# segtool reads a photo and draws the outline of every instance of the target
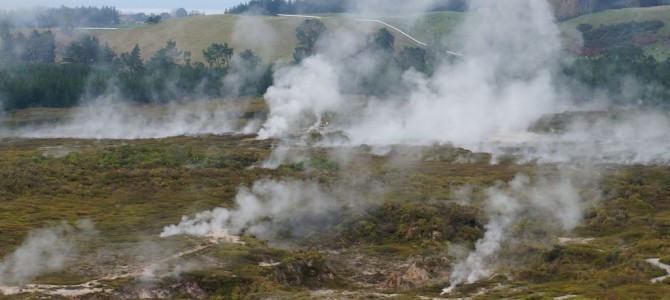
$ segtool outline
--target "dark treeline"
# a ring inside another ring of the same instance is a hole
[[[606,92],[612,102],[622,105],[645,105],[670,109],[670,59],[659,61],[652,57],[645,54],[643,48],[630,44],[606,50],[601,55],[592,57],[581,57],[564,67],[563,71],[566,76],[584,86],[589,88],[590,93]],[[587,94],[586,96],[596,96]]]
[[[664,22],[657,20],[652,21],[638,22],[632,22],[610,25],[602,25],[595,27],[589,24],[578,24],[577,29],[582,33],[583,39],[583,54],[590,56],[595,55],[600,55],[604,51],[611,48],[615,48],[631,43],[640,45],[657,43],[660,38],[658,31],[665,26]]]
[[[247,3],[240,4],[230,9],[226,10],[226,13],[231,14],[253,13],[260,14],[268,14],[272,15],[277,14],[288,14],[311,13],[340,13],[346,10],[348,1],[338,0],[293,0],[252,0]]]
[[[0,10],[0,22],[6,23],[13,27],[26,28],[51,28],[98,27],[111,27],[118,26],[120,22],[120,12],[113,7],[104,6],[100,8],[91,6],[70,8],[65,6],[57,8],[37,8],[29,10],[24,10],[6,11]]]
[[[159,14],[147,14],[142,12],[138,13],[125,14],[121,16],[121,24],[132,24],[153,23],[157,23],[163,20],[171,19],[176,18],[181,18],[195,16],[201,16],[205,13],[195,10],[188,11],[184,8],[177,8],[172,13],[168,12],[163,12]]]
[[[140,47],[136,45],[132,51],[117,54],[107,45],[102,45],[96,37],[84,35],[59,51],[63,61],[56,61],[56,47],[52,32],[34,32],[26,37],[19,33],[14,37],[6,27],[0,33],[0,101],[5,111],[33,107],[70,107],[78,104],[80,100],[110,94],[116,94],[134,103],[160,103],[172,100],[199,97],[237,97],[263,94],[272,83],[271,66],[267,65],[251,50],[246,50],[236,55],[228,45],[212,44],[204,53],[208,64],[192,61],[190,52],[179,50],[175,42],[170,40],[146,61],[142,59]]]
[[[8,26],[4,25],[0,25],[0,63],[5,64],[17,61],[26,62],[36,62],[51,63],[55,62],[56,56],[56,44],[55,35],[50,31],[41,32],[34,30],[27,36],[20,32],[14,38],[12,35]]]
[[[241,14],[245,13],[274,15],[275,14],[308,14],[331,13],[339,13],[347,11],[354,8],[358,1],[356,0],[251,0],[246,3],[236,6],[231,9],[227,10],[227,13],[234,14]],[[635,7],[647,7],[665,5],[670,5],[670,0],[549,0],[555,9],[555,15],[558,20],[565,20],[586,14],[611,9],[617,9]],[[437,0],[429,11],[467,11],[469,0]],[[393,11],[393,7],[383,7],[383,11]]]
[[[307,14],[330,13],[341,13],[355,7],[356,0],[252,0],[247,3],[240,4],[226,11],[226,13],[233,14],[240,14],[247,13],[272,15],[279,14]],[[431,10],[436,11],[440,10],[463,11],[467,10],[467,0],[437,0]]]
[[[619,9],[639,7],[649,7],[665,5],[670,5],[670,0],[550,0],[549,2],[554,6],[556,18],[561,21],[577,17],[583,15],[602,11],[612,9]]]
[[[624,105],[634,105],[643,104],[657,107],[670,108],[670,102],[663,99],[670,99],[670,60],[660,61],[651,56],[646,55],[642,46],[659,42],[661,38],[658,31],[666,25],[658,20],[640,22],[632,22],[594,27],[589,24],[580,24],[576,27],[583,35],[583,46],[577,59],[564,67],[563,72],[569,78],[588,88],[591,93],[599,93],[606,92],[613,102]],[[631,103],[631,94],[634,98]]]
[[[170,40],[147,60],[142,59],[140,46],[136,45],[130,52],[116,53],[109,45],[101,44],[95,36],[84,35],[61,49],[57,49],[54,36],[50,31],[12,34],[8,27],[0,27],[0,101],[6,111],[31,107],[68,107],[78,104],[79,100],[113,93],[135,103],[159,103],[177,99],[201,97],[234,97],[264,94],[273,81],[271,66],[263,63],[259,56],[249,49],[238,53],[227,44],[214,43],[202,52],[206,63],[192,61],[190,52],[180,50],[175,42]],[[581,94],[588,98],[602,91],[618,104],[642,104],[670,108],[665,99],[670,99],[670,60],[659,61],[645,54],[643,49],[632,43],[604,49],[600,55],[579,57],[563,66],[563,73],[568,82],[584,87],[589,92]],[[341,62],[344,69],[341,87],[349,93],[382,97],[390,95],[402,95],[403,89],[399,83],[406,71],[412,69],[430,76],[442,62],[457,59],[438,49],[414,47],[405,47],[399,52],[396,48],[395,39],[389,30],[383,28],[367,36],[367,42]],[[328,43],[331,37],[322,21],[308,18],[296,28],[297,45],[294,52],[295,63],[299,63],[318,53],[318,43]],[[374,66],[374,70],[358,71],[360,65]],[[57,52],[61,60],[56,61]]]

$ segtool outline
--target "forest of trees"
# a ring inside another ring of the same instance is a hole
[[[5,23],[0,29],[0,101],[5,111],[33,107],[70,107],[78,104],[79,100],[114,93],[134,103],[159,103],[177,99],[209,97],[234,97],[263,95],[273,82],[272,73],[273,65],[264,63],[251,49],[238,52],[226,43],[214,43],[202,52],[206,63],[192,61],[190,52],[179,49],[175,41],[169,40],[146,61],[138,44],[129,52],[117,53],[107,44],[102,44],[95,36],[83,35],[71,43],[58,47],[53,32],[34,30],[28,34],[13,30]],[[638,101],[645,104],[670,108],[666,100],[670,97],[670,60],[659,61],[645,54],[644,50],[630,43],[603,48],[599,55],[578,57],[563,66],[562,72],[568,82],[579,84],[595,92],[608,92],[614,97],[626,94],[624,81],[634,79],[640,91]],[[459,59],[437,49],[417,47],[406,47],[397,51],[394,35],[385,27],[368,36],[365,44],[342,62],[342,66],[355,66],[373,59],[378,60],[370,72],[347,72],[347,78],[343,78],[342,87],[350,93],[382,97],[386,95],[402,93],[399,83],[405,71],[411,69],[431,75],[442,62]],[[319,19],[306,19],[296,29],[297,44],[293,56],[295,65],[319,52],[316,42],[329,43],[328,29]],[[611,29],[579,26],[584,33],[594,30],[609,32]],[[659,27],[656,22],[631,27],[649,29]],[[616,31],[630,27],[611,27]],[[623,104],[627,99],[612,99]]]
[[[554,6],[556,18],[561,21],[577,17],[583,15],[602,11],[612,9],[619,9],[637,7],[650,7],[670,4],[670,0],[548,0]]]
[[[235,14],[249,13],[270,15],[281,14],[308,14],[331,13],[340,13],[345,11],[349,8],[353,8],[358,1],[354,0],[251,0],[246,3],[241,4],[226,11],[226,13]],[[662,5],[670,5],[670,0],[550,0],[550,2],[555,8],[556,18],[560,20],[565,20],[589,13],[610,9],[616,9],[634,7],[646,7]],[[469,0],[436,0],[430,11],[467,11]]]
[[[193,16],[199,16],[204,15],[204,13],[196,10],[187,11],[185,8],[177,8],[172,13],[168,12],[164,12],[157,14],[149,14],[142,12],[125,14],[121,16],[121,24],[139,24],[143,23],[152,24],[158,23],[163,20],[171,19],[176,18],[183,18]]]
[[[111,27],[118,26],[120,22],[120,13],[115,7],[104,6],[100,8],[91,6],[70,8],[65,6],[57,8],[36,8],[28,10],[4,11],[0,9],[0,22],[8,24],[9,26],[23,28],[63,28],[86,27]]]
[[[588,87],[592,93],[607,92],[613,102],[623,105],[637,105],[641,104],[655,107],[670,108],[670,59],[659,61],[652,57],[645,54],[644,50],[638,46],[629,44],[605,50],[601,55],[592,57],[580,57],[563,67],[563,72],[568,78]],[[626,98],[626,93],[635,92],[639,97],[635,99],[636,103],[625,103],[632,100]],[[627,82],[632,84],[625,84]]]
[[[234,50],[226,44],[223,52],[218,52],[219,44],[212,44],[204,53],[206,58],[213,61],[208,65],[192,61],[190,52],[179,50],[176,43],[170,40],[146,61],[142,59],[140,46],[136,45],[131,51],[118,54],[108,45],[102,43],[94,36],[84,35],[61,49],[57,49],[54,35],[49,31],[40,32],[35,30],[26,37],[21,32],[13,36],[6,25],[0,32],[0,101],[5,111],[33,107],[68,107],[76,105],[83,98],[118,93],[124,98],[136,103],[157,103],[193,97],[234,97],[263,94],[272,83],[271,66],[267,65],[252,50],[245,50],[235,56]],[[235,81],[226,84],[226,77],[235,74]],[[57,53],[61,56],[60,62],[56,60]]]
[[[247,13],[271,15],[280,14],[307,14],[330,13],[341,13],[347,11],[348,8],[354,7],[356,0],[252,0],[247,3],[240,4],[226,11],[229,14],[240,14]],[[467,8],[467,0],[440,0],[435,2],[431,10],[435,11],[442,10],[465,11]]]
[[[590,56],[595,55],[599,55],[608,49],[619,47],[631,43],[640,45],[656,43],[659,39],[658,31],[665,26],[665,23],[659,20],[651,20],[653,21],[636,22],[632,22],[610,25],[601,25],[598,27],[588,24],[578,24],[577,29],[582,33],[583,39],[583,54]]]

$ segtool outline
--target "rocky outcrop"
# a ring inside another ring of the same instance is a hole
[[[325,283],[336,279],[336,277],[332,270],[328,267],[325,261],[322,257],[315,255],[311,257],[305,257],[282,263],[275,266],[272,272],[276,281],[291,286],[301,286],[313,288],[320,287],[325,284]]]
[[[445,258],[440,258],[434,257],[432,258],[421,258],[414,261],[407,269],[402,272],[390,272],[386,283],[381,286],[382,289],[401,290],[408,290],[446,282],[448,280],[449,272],[449,261]]]

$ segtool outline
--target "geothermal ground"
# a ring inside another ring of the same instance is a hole
[[[666,166],[601,163],[586,169],[575,164],[570,167],[521,161],[513,153],[492,164],[492,154],[478,153],[446,145],[369,147],[323,147],[272,140],[257,140],[254,135],[231,134],[128,140],[4,138],[0,146],[2,216],[0,241],[2,292],[7,297],[161,298],[168,297],[280,298],[287,299],[378,298],[382,299],[445,298],[558,298],[572,295],[583,298],[664,297],[670,290],[664,277],[670,256],[670,169]],[[552,228],[561,224],[540,208],[496,211],[492,199],[519,199],[504,205],[532,205],[531,197],[551,197],[551,193],[539,195],[539,188],[560,193],[559,201],[575,192],[584,211],[571,230]],[[481,255],[482,264],[464,264],[487,240],[497,243],[495,251]],[[458,278],[459,267],[467,274],[483,274],[471,282],[464,278],[447,294],[440,294]],[[283,161],[271,170],[262,165],[278,157],[278,148],[286,148]],[[5,121],[19,123],[30,111],[5,116]],[[570,173],[569,183],[544,181],[535,178],[558,178]],[[490,240],[492,223],[504,230],[499,237]],[[281,193],[291,195],[285,199],[272,196]],[[499,216],[508,214],[511,220],[499,220]],[[258,200],[258,207],[247,204]]]
[[[1,73],[6,110],[0,117],[0,298],[53,298],[378,299],[667,299],[670,294],[670,140],[669,85],[670,63],[646,56],[642,48],[607,48],[635,43],[664,43],[669,39],[662,21],[601,26],[579,23],[581,38],[566,46],[566,31],[562,31],[548,2],[532,0],[470,1],[471,11],[451,20],[448,14],[428,14],[455,30],[445,48],[429,46],[430,33],[409,40],[413,48],[394,48],[408,42],[408,35],[383,24],[336,16],[301,23],[294,17],[186,18],[210,29],[212,20],[227,19],[226,28],[254,40],[258,53],[277,51],[267,40],[281,41],[284,57],[293,53],[293,34],[298,41],[293,62],[270,61],[272,67],[260,69],[252,51],[218,66],[182,60],[173,40],[142,66],[138,51],[119,56],[127,65],[108,78],[102,65],[90,67],[98,76],[69,78],[83,86],[79,100],[62,104],[41,79],[55,79],[54,72],[22,78],[9,69]],[[432,1],[395,1],[407,16],[404,28],[408,33]],[[364,20],[381,6],[394,6],[385,1],[361,1],[353,11]],[[138,39],[125,36],[167,27],[158,24],[111,32],[125,44]],[[84,82],[99,83],[99,94],[84,93]],[[53,61],[44,68],[79,67]],[[40,65],[28,60],[19,66],[29,71]],[[286,20],[297,26],[272,30]],[[189,30],[170,30],[172,35],[191,35]],[[43,105],[73,108],[24,108]],[[169,69],[158,68],[171,57]],[[612,32],[627,37],[619,42]],[[64,81],[51,80],[57,89]],[[32,95],[35,103],[22,103]]]

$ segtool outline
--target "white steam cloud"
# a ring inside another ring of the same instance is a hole
[[[582,219],[583,210],[589,202],[581,198],[578,189],[573,183],[568,174],[563,174],[559,176],[541,177],[533,182],[527,175],[519,174],[506,186],[502,184],[490,188],[486,191],[487,199],[485,210],[488,217],[488,222],[485,227],[486,231],[484,237],[476,242],[475,250],[455,265],[450,276],[451,287],[444,290],[449,292],[457,285],[463,283],[472,283],[489,276],[493,273],[499,260],[498,253],[505,244],[515,239],[515,231],[514,227],[520,220],[538,222],[547,232],[562,233],[574,229]]]
[[[311,125],[322,126],[324,116],[335,116],[330,119],[331,126],[345,131],[350,137],[353,144],[380,144],[449,142],[464,146],[483,141],[504,132],[525,130],[530,123],[543,114],[555,111],[557,100],[552,78],[553,68],[556,64],[560,47],[559,32],[553,20],[550,6],[542,1],[513,0],[504,2],[474,1],[475,8],[486,8],[470,14],[461,28],[466,38],[460,51],[465,57],[452,64],[444,64],[432,78],[411,70],[403,75],[398,85],[408,90],[396,97],[390,96],[386,99],[351,97],[340,87],[347,86],[349,78],[360,78],[387,62],[372,56],[361,56],[353,60],[342,60],[355,55],[359,50],[352,47],[342,47],[346,34],[336,34],[335,41],[323,45],[322,54],[306,59],[301,65],[278,71],[275,75],[275,85],[265,94],[270,108],[270,117],[259,134],[260,138],[281,137],[303,130]],[[349,32],[351,36],[360,32]]]
[[[301,235],[312,230],[311,226],[329,226],[328,213],[338,211],[347,206],[359,206],[364,205],[365,201],[355,201],[358,199],[346,191],[321,187],[318,183],[292,180],[280,181],[266,179],[255,182],[250,189],[245,187],[241,188],[235,198],[237,207],[233,209],[219,208],[199,213],[193,218],[184,216],[179,224],[165,227],[159,236],[166,237],[178,235],[206,236],[210,235],[217,236],[229,234],[239,234],[243,231],[264,238],[270,238],[276,229],[275,224],[288,222],[295,234]]]
[[[670,116],[666,112],[634,110],[626,110],[603,112],[587,112],[581,113],[589,116],[568,122],[565,128],[558,133],[540,134],[527,134],[512,136],[503,136],[497,137],[492,145],[487,145],[480,150],[489,152],[499,155],[512,154],[519,155],[523,161],[535,161],[541,163],[587,163],[654,164],[670,164],[670,154],[667,150],[670,143]]]
[[[133,106],[122,101],[117,95],[109,95],[94,100],[76,109],[67,121],[39,126],[29,126],[0,132],[0,136],[7,136],[37,138],[79,138],[102,139],[124,139],[161,138],[173,136],[188,135],[235,133],[252,133],[257,131],[259,125],[252,121],[241,124],[237,123],[240,112],[244,110],[246,104],[233,101],[222,102],[218,101],[194,101],[186,103],[178,103],[174,102],[164,105]]]
[[[0,263],[0,284],[22,284],[28,282],[46,272],[52,272],[61,270],[65,265],[75,257],[75,247],[77,240],[84,236],[95,233],[92,223],[88,220],[78,221],[76,227],[72,227],[65,222],[57,226],[31,231],[26,239],[15,251],[4,258]]]
[[[549,134],[533,134],[528,131],[533,123],[547,114],[585,110],[570,100],[582,98],[583,89],[571,89],[558,75],[561,52],[560,32],[554,18],[551,6],[545,1],[518,0],[502,1],[473,0],[469,2],[471,11],[457,30],[462,41],[453,44],[463,45],[456,51],[464,55],[450,62],[444,61],[430,77],[410,69],[399,76],[386,95],[375,97],[360,96],[354,88],[362,78],[389,76],[377,72],[389,62],[379,56],[361,51],[365,41],[362,37],[372,32],[370,27],[332,29],[327,41],[320,41],[318,54],[303,60],[299,65],[282,67],[274,73],[275,83],[265,95],[270,111],[269,116],[259,133],[259,139],[292,137],[314,131],[341,132],[348,138],[334,141],[325,139],[318,144],[324,146],[348,144],[352,145],[431,144],[436,142],[499,155],[520,154],[525,161],[601,163],[666,163],[670,161],[666,149],[670,142],[670,117],[663,113],[631,110],[617,119],[599,118],[595,120],[568,122],[563,130]],[[362,1],[358,10],[364,12],[380,3]],[[431,2],[426,1],[416,9],[421,10]]]
[[[237,17],[233,28],[232,41],[234,45],[244,45],[244,48],[252,49],[259,52],[260,56],[266,58],[273,58],[276,54],[274,50],[279,41],[279,34],[275,27],[270,23],[266,17],[241,15]]]

